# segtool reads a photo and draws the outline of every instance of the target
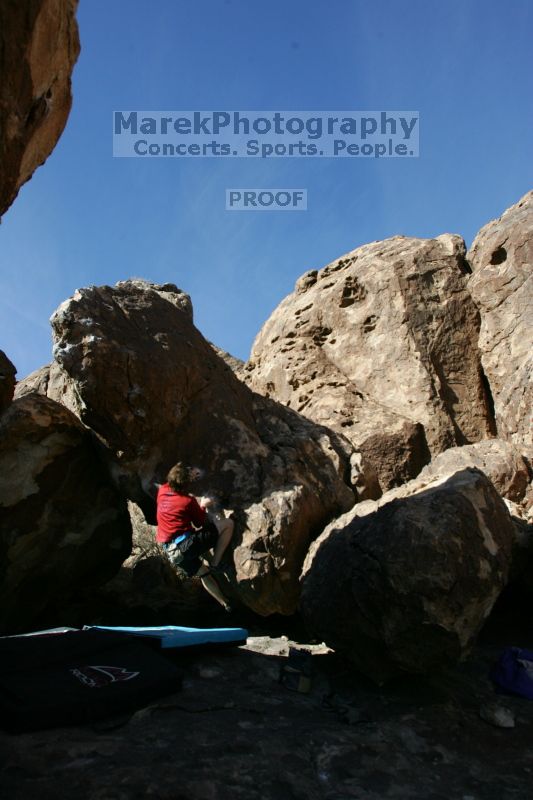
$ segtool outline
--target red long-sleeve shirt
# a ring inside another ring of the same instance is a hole
[[[163,543],[172,542],[176,537],[192,530],[190,526],[200,527],[204,524],[206,517],[206,512],[191,495],[178,493],[172,490],[167,483],[160,486],[157,493],[157,530],[156,541]]]

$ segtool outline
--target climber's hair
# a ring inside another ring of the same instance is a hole
[[[177,462],[169,471],[167,477],[167,482],[171,489],[176,492],[180,492],[186,484],[190,482],[190,468],[181,462]]]

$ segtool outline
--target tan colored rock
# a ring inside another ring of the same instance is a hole
[[[9,406],[14,396],[16,369],[15,367],[2,350],[0,350],[0,414]]]
[[[467,255],[473,271],[469,283],[469,289],[481,315],[479,342],[483,366],[493,396],[498,436],[523,448],[531,461],[533,454],[533,191],[527,194],[499,218],[485,225],[477,235]]]
[[[237,524],[230,573],[233,593],[249,607],[261,614],[292,613],[298,603],[301,566],[312,537],[318,535],[329,520],[352,505],[355,497],[343,479],[348,470],[349,448],[339,438],[275,402],[251,393],[192,324],[191,313],[175,300],[182,292],[136,280],[123,282],[114,287],[92,287],[79,290],[56,311],[52,318],[55,361],[48,374],[32,377],[28,384],[45,389],[48,395],[70,408],[101,439],[114,480],[125,496],[139,504],[149,516],[154,506],[146,493],[155,479],[162,479],[172,464],[179,460],[200,465],[209,471],[203,483],[195,484],[196,494],[208,489],[219,491],[225,507],[234,510]]]
[[[38,369],[31,373],[22,380],[17,382],[14,394],[15,398],[21,398],[33,393],[43,394],[55,400],[71,410],[77,409],[78,398],[73,388],[65,379],[65,374],[59,365],[54,360],[53,362]]]
[[[253,389],[282,402],[311,419],[345,435],[359,452],[373,451],[380,456],[372,464],[383,490],[414,475],[424,462],[410,454],[398,460],[398,470],[379,454],[387,449],[386,439],[379,447],[378,437],[400,436],[409,448],[404,425],[422,425],[429,451],[434,455],[453,445],[470,443],[490,434],[492,428],[476,345],[479,328],[478,313],[466,289],[465,245],[460,237],[446,234],[430,240],[397,237],[358,248],[320,270],[308,272],[298,281],[295,292],[283,301],[263,327],[253,345],[247,379]],[[414,447],[419,451],[426,448],[419,435]]]
[[[49,156],[64,129],[71,107],[71,74],[79,52],[78,30],[75,15],[78,0],[25,0],[21,2],[4,2],[0,4],[0,116],[2,122],[0,129],[0,217],[14,200],[20,188]]]
[[[116,283],[116,288],[141,292],[150,291],[157,292],[163,299],[185,314],[189,321],[193,323],[193,308],[191,299],[189,295],[181,290],[174,283],[157,284],[141,278],[133,278]]]
[[[48,398],[35,394],[14,401],[0,418],[0,597],[0,631],[7,633],[30,628],[42,621],[46,624],[63,625],[62,608],[82,589],[107,581],[119,568],[131,549],[131,527],[126,507],[108,478],[90,434],[68,410]]]
[[[14,394],[15,398],[20,398],[35,392],[43,395],[47,395],[47,390],[49,379],[51,365],[46,365],[31,373],[17,383],[15,387]]]
[[[436,670],[464,656],[468,651],[507,581],[514,535],[513,525],[507,508],[486,476],[478,470],[465,469],[424,486],[418,480],[392,491],[375,503],[362,503],[329,525],[311,547],[303,567],[301,609],[309,631],[334,649],[344,654],[362,671],[378,682],[386,680],[397,670],[420,673]]]
[[[531,475],[531,468],[517,447],[510,442],[499,439],[492,439],[461,447],[451,448],[435,457],[431,463],[422,470],[416,479],[391,490],[374,502],[375,498],[370,498],[368,502],[360,502],[353,510],[353,515],[362,516],[374,512],[391,501],[405,498],[424,491],[435,483],[443,480],[457,472],[469,468],[481,470],[491,482],[504,501],[513,521],[513,540],[511,566],[509,576],[509,586],[525,594],[527,585],[533,585],[533,520],[529,498],[532,490]]]
[[[245,372],[246,362],[245,362],[222,349],[212,342],[210,343],[215,352],[232,370],[239,379],[244,380],[245,378]]]
[[[402,485],[419,474],[422,468],[429,462],[431,457],[428,449],[423,426],[419,423],[409,423],[405,422],[399,431],[392,433],[376,433],[366,439],[360,447],[360,451],[364,467],[363,472],[366,477],[371,470],[375,472],[379,487],[379,495],[369,495],[372,499],[396,486]],[[358,495],[363,499],[368,499],[362,495]]]
[[[523,501],[532,478],[529,467],[518,448],[511,443],[498,439],[492,439],[461,447],[452,448],[439,455],[427,466],[422,470],[417,480],[421,482],[432,480],[444,475],[469,467],[476,467],[486,474],[501,496],[517,503]]]

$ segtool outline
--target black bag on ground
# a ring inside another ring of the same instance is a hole
[[[46,635],[0,638],[0,726],[13,733],[62,725],[81,724],[139,708],[160,696],[174,692],[180,687],[182,674],[176,666],[137,638],[118,633],[94,629]]]

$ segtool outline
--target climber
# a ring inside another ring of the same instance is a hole
[[[161,544],[172,564],[185,572],[188,577],[200,579],[204,588],[228,611],[232,610],[213,576],[222,572],[220,564],[223,555],[231,540],[233,532],[233,521],[226,518],[222,512],[216,509],[214,498],[207,496],[201,499],[201,505],[187,490],[187,486],[203,474],[198,468],[190,468],[179,462],[168,473],[166,482],[157,488],[157,530],[156,541]],[[207,564],[202,559],[211,550],[215,551]]]

